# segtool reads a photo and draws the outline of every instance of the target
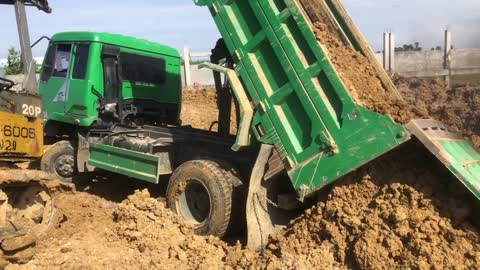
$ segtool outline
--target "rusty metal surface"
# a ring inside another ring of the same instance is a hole
[[[26,6],[32,6],[36,7],[41,10],[47,13],[51,13],[52,11],[47,0],[26,0],[24,1]],[[11,5],[15,4],[15,0],[0,0],[0,4]]]

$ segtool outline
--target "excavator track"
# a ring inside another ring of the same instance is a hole
[[[2,269],[11,262],[18,263],[24,263],[30,260],[34,256],[36,241],[44,237],[54,223],[56,210],[55,205],[55,194],[60,191],[65,189],[66,185],[54,180],[45,173],[38,170],[5,167],[0,169],[0,255],[0,269]]]

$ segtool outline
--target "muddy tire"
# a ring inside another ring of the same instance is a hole
[[[214,161],[198,160],[187,162],[177,168],[171,177],[167,189],[167,202],[172,211],[184,218],[188,222],[193,224],[196,233],[200,235],[212,235],[222,238],[226,233],[230,222],[232,210],[232,190],[231,175],[220,165]]]
[[[60,181],[68,183],[73,183],[73,178],[77,173],[75,161],[75,151],[73,145],[68,141],[60,141],[51,146],[44,155],[41,160],[41,169],[46,172],[50,174]]]

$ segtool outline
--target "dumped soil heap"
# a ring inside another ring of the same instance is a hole
[[[433,79],[417,79],[419,78],[406,79],[398,77],[394,79],[395,83],[407,102],[411,103],[414,107],[415,113],[422,115],[428,115],[455,128],[465,136],[471,139],[477,147],[480,147],[480,89],[474,88],[467,85],[465,86],[449,89],[444,81]]]
[[[396,93],[388,91],[385,89],[374,68],[367,58],[357,51],[352,48],[347,46],[328,29],[331,29],[322,23],[318,22],[314,24],[315,34],[317,38],[328,51],[329,56],[332,62],[349,92],[356,103],[366,108],[381,114],[386,114],[391,116],[393,120],[399,123],[404,124],[415,118],[421,118],[425,115],[415,115],[412,107],[406,102],[401,99]]]
[[[468,200],[469,194],[463,193],[464,188],[458,186],[456,179],[445,179],[449,176],[418,164],[431,164],[429,160],[412,154],[414,149],[404,149],[403,153],[396,153],[378,160],[336,185],[324,201],[306,212],[302,217],[292,223],[289,229],[274,237],[272,243],[269,247],[270,251],[280,256],[286,254],[309,258],[312,267],[319,267],[316,252],[310,251],[323,248],[331,251],[337,263],[352,269],[473,269],[480,265],[480,236],[478,228],[472,225],[468,219],[477,206],[470,204]]]
[[[57,197],[58,220],[48,237],[38,244],[38,251],[33,260],[24,265],[12,265],[7,269],[397,269],[401,268],[420,269],[473,269],[480,265],[480,235],[477,227],[471,224],[469,217],[478,206],[464,199],[468,197],[457,185],[457,181],[449,179],[438,170],[433,170],[423,164],[431,164],[429,160],[417,155],[418,151],[406,148],[401,151],[376,161],[341,181],[314,207],[306,211],[304,215],[291,222],[288,229],[273,237],[266,250],[261,253],[243,249],[240,244],[229,246],[218,238],[195,236],[192,228],[167,209],[164,202],[151,197],[148,191],[138,191],[119,204],[82,192],[67,193]]]
[[[202,237],[195,235],[192,228],[184,224],[180,218],[167,209],[164,202],[160,202],[150,197],[149,191],[136,192],[136,193],[120,204],[114,213],[116,223],[115,229],[119,237],[128,241],[130,245],[138,251],[137,261],[143,265],[142,269],[214,269],[223,264],[223,260],[227,247],[224,242],[214,237]]]

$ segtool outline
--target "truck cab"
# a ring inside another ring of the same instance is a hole
[[[179,114],[181,107],[181,77],[180,72],[181,62],[179,54],[175,49],[152,42],[125,36],[106,33],[80,32],[68,32],[54,35],[51,40],[44,61],[40,78],[39,91],[42,96],[45,110],[45,132],[47,136],[70,135],[61,133],[74,130],[70,126],[87,129],[97,126],[107,127],[117,123],[138,126],[146,124],[163,125],[179,125]]]

